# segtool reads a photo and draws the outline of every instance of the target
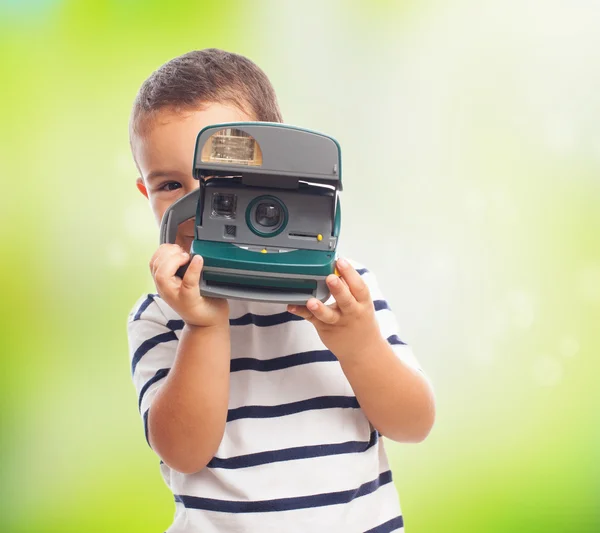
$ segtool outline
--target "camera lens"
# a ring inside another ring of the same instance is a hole
[[[246,210],[246,222],[249,229],[256,235],[260,237],[269,238],[274,237],[284,231],[287,226],[288,220],[288,212],[286,206],[279,198],[269,195],[263,195],[256,198],[250,202]]]
[[[221,216],[228,218],[234,218],[236,210],[236,194],[214,193],[212,200],[212,211],[213,215]]]
[[[261,202],[256,208],[255,219],[258,225],[267,228],[271,228],[278,225],[281,221],[281,208],[276,202]]]

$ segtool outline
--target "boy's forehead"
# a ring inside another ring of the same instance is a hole
[[[236,107],[224,104],[215,103],[204,105],[197,109],[184,111],[169,109],[160,110],[150,118],[139,133],[132,133],[131,143],[135,160],[143,177],[147,177],[149,173],[159,171],[175,171],[191,173],[192,169],[192,160],[197,136],[201,129],[212,124],[224,122],[247,121],[255,120]]]

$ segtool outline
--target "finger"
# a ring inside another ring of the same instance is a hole
[[[158,247],[150,260],[149,265],[152,275],[154,275],[157,269],[158,264],[165,258],[176,253],[180,253],[184,251],[177,245],[169,243],[164,243]]]
[[[182,298],[197,298],[199,294],[199,288],[203,264],[203,258],[199,255],[194,255],[188,268],[182,280],[181,286]]]
[[[347,260],[343,259],[337,259],[337,266],[343,279],[345,280],[352,295],[353,295],[357,302],[361,303],[370,302],[370,293],[368,287],[361,276]]]
[[[332,325],[337,323],[341,316],[340,310],[334,308],[331,306],[327,306],[317,299],[312,297],[307,303],[307,307],[310,312],[319,320],[324,323]]]
[[[310,322],[316,320],[312,313],[304,306],[288,305],[288,312],[301,317]]]
[[[178,268],[189,261],[189,254],[180,251],[179,253],[172,253],[161,258],[155,261],[155,272],[154,279],[164,287],[179,287],[181,283],[181,279],[176,277],[175,275]]]
[[[152,265],[152,274],[155,279],[159,272],[163,271],[166,265],[175,257],[181,254],[185,257],[185,252],[175,252],[171,250],[165,250],[163,253],[158,255],[155,259]]]
[[[151,258],[149,262],[149,266],[152,276],[154,276],[156,268],[156,263],[159,257],[161,257],[163,250],[162,251],[160,246],[154,253]]]
[[[355,298],[351,293],[349,287],[341,279],[334,275],[329,275],[326,280],[328,286],[338,306],[343,313],[351,313],[356,307],[357,302]]]

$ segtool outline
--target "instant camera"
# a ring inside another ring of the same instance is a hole
[[[176,202],[165,212],[161,224],[161,243],[175,242],[178,226],[189,218],[195,218],[195,236],[189,256],[200,254],[205,259],[199,288],[202,296],[304,305],[311,296],[325,302],[331,296],[324,279],[335,271],[336,250],[340,228],[341,154],[338,142],[327,135],[283,124],[262,122],[216,124],[205,128],[197,136],[192,175],[199,180],[199,188]],[[181,277],[187,266],[177,272]]]

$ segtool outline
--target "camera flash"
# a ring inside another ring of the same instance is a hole
[[[239,129],[233,128],[227,128],[219,130],[215,133],[207,140],[202,149],[201,157],[201,161],[208,163],[235,164],[250,166],[258,166],[262,165],[262,152],[259,145],[252,136]]]

